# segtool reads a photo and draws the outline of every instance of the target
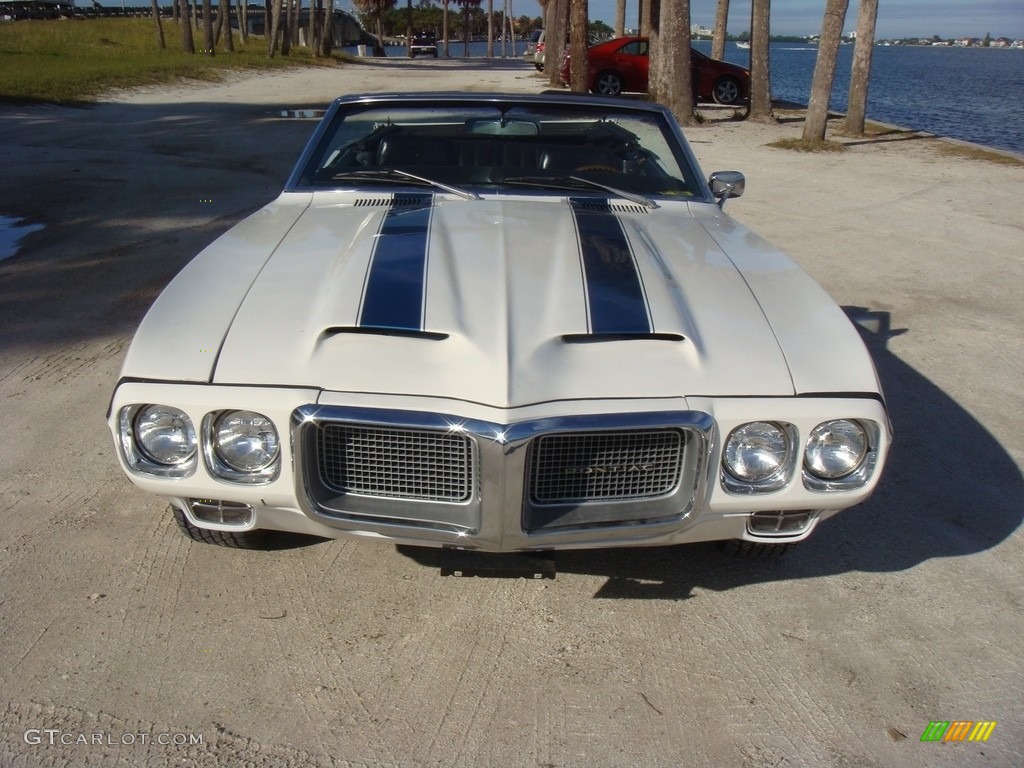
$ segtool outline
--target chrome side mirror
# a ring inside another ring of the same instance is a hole
[[[741,197],[745,189],[745,178],[742,172],[736,171],[719,171],[711,174],[709,178],[709,183],[714,197],[718,199],[720,208],[724,208],[725,201],[730,198],[736,198]]]

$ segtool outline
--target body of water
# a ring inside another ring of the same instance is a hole
[[[867,117],[874,120],[1008,150],[1024,153],[1024,50],[1014,49],[908,46],[874,46],[868,94]],[[809,101],[814,68],[818,50],[817,46],[776,43],[771,46],[771,73],[773,98],[805,104]],[[830,108],[840,112],[846,112],[854,45],[840,46]],[[749,52],[729,44],[725,59],[749,66]],[[696,47],[710,53],[710,43],[700,42]]]
[[[1014,49],[907,46],[876,46],[873,55],[867,114],[869,119],[1012,151],[1024,153],[1024,50]],[[773,43],[771,49],[772,94],[777,99],[804,104],[808,103],[818,47],[812,45]],[[840,46],[830,108],[845,113],[854,45]],[[749,53],[728,42],[725,59],[749,67]],[[486,42],[469,43],[469,57],[483,57],[486,53]],[[509,56],[521,56],[525,44],[520,41],[506,49]],[[452,58],[465,55],[462,42],[449,44]],[[389,56],[405,56],[405,47],[386,48]],[[710,41],[696,41],[695,48],[710,54]],[[501,42],[494,42],[495,55],[501,56]]]

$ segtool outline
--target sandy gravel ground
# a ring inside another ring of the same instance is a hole
[[[748,193],[727,209],[793,255],[844,305],[876,314],[882,329],[869,340],[892,407],[897,443],[882,487],[870,502],[829,522],[785,560],[769,563],[726,559],[711,547],[559,554],[557,581],[442,579],[430,564],[384,543],[337,541],[266,552],[229,551],[185,541],[158,502],[135,490],[119,471],[103,417],[124,350],[140,317],[159,290],[203,245],[277,193],[314,122],[281,117],[282,110],[322,108],[334,95],[365,90],[427,89],[540,91],[545,83],[521,62],[416,60],[240,78],[225,84],[124,92],[87,109],[0,107],[0,214],[42,224],[0,268],[0,765],[7,766],[691,766],[1024,766],[1024,551],[1021,464],[1024,453],[1023,167],[943,155],[940,140],[904,131],[850,144],[847,153],[807,155],[763,146],[777,137],[799,134],[799,121],[763,126],[717,120],[689,132],[705,171],[736,168],[748,174]],[[932,720],[992,720],[998,723],[987,743],[921,744],[920,735]]]

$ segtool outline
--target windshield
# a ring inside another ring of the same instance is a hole
[[[561,189],[597,189],[599,185],[645,196],[689,196],[702,194],[696,174],[666,120],[660,114],[628,109],[610,111],[587,105],[531,104],[453,104],[395,102],[346,105],[334,115],[298,178],[301,188],[345,189],[422,184],[446,185],[482,193]]]

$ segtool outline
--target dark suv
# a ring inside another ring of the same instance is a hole
[[[438,52],[435,35],[423,32],[414,35],[411,42],[410,55],[414,58],[419,55],[427,55],[437,58]]]

